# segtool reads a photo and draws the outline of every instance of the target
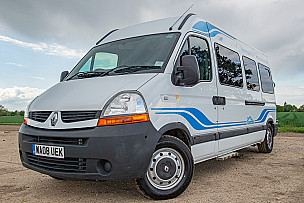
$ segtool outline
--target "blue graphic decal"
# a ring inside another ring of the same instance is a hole
[[[219,29],[210,24],[203,21],[198,21],[192,28],[192,30],[200,33],[210,37],[214,37],[220,34],[231,39],[235,40],[235,38]]]
[[[207,23],[202,21],[200,21],[196,23],[192,28],[193,30],[200,33],[205,35],[209,37],[209,31],[207,25]]]
[[[209,31],[209,33],[210,37],[214,37],[218,35],[219,34],[223,35],[229,38],[234,40],[235,38],[226,33],[219,29],[208,23],[207,24]]]
[[[255,123],[251,116],[247,117],[247,124],[254,124]]]
[[[267,117],[270,112],[274,112],[277,110],[273,109],[264,109],[256,120],[253,120],[251,116],[247,117],[247,120],[245,121],[234,122],[214,123],[207,118],[202,112],[195,108],[151,108],[151,110],[156,111],[155,114],[174,114],[182,116],[183,118],[187,120],[192,127],[196,130],[202,130],[218,128],[230,127],[239,126],[245,126],[251,124],[258,123],[264,123]]]

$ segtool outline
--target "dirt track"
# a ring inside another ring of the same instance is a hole
[[[304,202],[304,134],[280,133],[275,139],[274,151],[270,154],[262,154],[258,152],[256,147],[250,147],[240,151],[241,158],[235,158],[224,161],[212,160],[196,165],[193,179],[187,190],[177,198],[169,201],[212,202],[281,202]],[[143,197],[136,189],[131,180],[98,182],[92,181],[62,181],[56,180],[50,177],[27,169],[22,166],[19,159],[17,141],[17,134],[18,127],[12,126],[0,126],[0,202],[65,202],[80,201],[85,202],[116,201],[129,201],[133,202],[138,201],[151,201]]]

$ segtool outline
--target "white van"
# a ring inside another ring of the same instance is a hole
[[[154,199],[163,199],[174,198],[183,192],[190,183],[193,173],[194,164],[214,158],[226,158],[235,155],[237,150],[256,144],[260,152],[269,153],[273,147],[273,137],[277,134],[276,105],[274,90],[274,85],[266,56],[262,53],[193,14],[189,14],[179,20],[171,18],[154,21],[112,31],[100,40],[80,61],[70,72],[63,72],[59,83],[50,88],[32,101],[26,110],[24,122],[19,131],[19,148],[22,164],[26,167],[59,179],[91,179],[95,180],[136,179],[137,186],[144,194]]]

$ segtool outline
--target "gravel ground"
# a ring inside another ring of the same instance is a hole
[[[191,183],[187,190],[178,197],[172,200],[167,200],[170,202],[182,201],[197,202],[304,202],[304,134],[284,133],[280,133],[274,138],[275,145],[272,154],[266,154],[258,153],[257,147],[250,147],[240,151],[241,157],[229,159],[224,161],[212,160],[201,163],[195,166],[195,172]],[[94,181],[66,181],[56,180],[48,176],[27,169],[22,166],[19,159],[17,142],[18,126],[0,126],[0,202],[71,202],[75,201],[90,202],[127,201],[134,202],[151,201],[142,196],[136,189],[132,180],[98,182]]]

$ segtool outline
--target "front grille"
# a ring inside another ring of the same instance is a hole
[[[74,138],[58,137],[54,137],[36,136],[26,136],[25,140],[29,141],[30,142],[39,143],[52,144],[56,144],[73,145],[84,145],[86,142],[88,138]]]
[[[62,112],[61,113],[61,118],[63,122],[68,123],[82,121],[93,119],[95,119],[99,117],[100,112],[98,111],[64,111]]]
[[[48,118],[52,112],[50,111],[31,111],[33,112],[29,112],[29,118],[38,122],[45,122]]]
[[[27,153],[27,158],[29,162],[30,165],[43,169],[44,169],[56,172],[80,173],[85,173],[86,169],[86,159],[78,158],[63,158],[65,159],[53,158],[49,157],[37,156],[30,153]]]

